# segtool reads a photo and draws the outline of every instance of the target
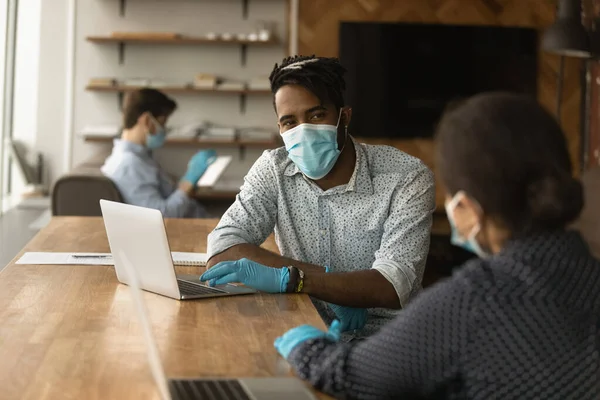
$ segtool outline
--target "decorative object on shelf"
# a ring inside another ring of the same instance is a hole
[[[265,42],[270,40],[273,34],[274,30],[274,22],[270,21],[258,21],[257,24],[257,38],[259,41],[263,41]]]

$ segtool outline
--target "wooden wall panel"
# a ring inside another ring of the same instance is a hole
[[[539,29],[540,33],[553,22],[555,15],[555,2],[550,0],[300,0],[298,33],[299,39],[299,53],[305,55],[338,56],[338,31],[340,21],[381,21],[453,24],[468,24],[533,27]],[[566,58],[562,112],[562,125],[567,135],[570,153],[575,165],[575,169],[579,171],[580,147],[580,118],[581,90],[580,86],[581,60]],[[539,52],[538,98],[541,103],[553,112],[555,108],[556,90],[556,83],[559,61],[558,57]],[[394,141],[384,139],[368,141],[392,144],[422,159],[435,170],[432,141],[420,140]],[[438,206],[443,204],[442,191],[438,189]]]

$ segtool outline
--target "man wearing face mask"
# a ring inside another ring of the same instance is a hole
[[[432,213],[434,206],[434,183],[431,171],[419,160],[391,147],[361,145],[350,136],[351,109],[344,104],[343,96],[345,71],[336,58],[289,57],[275,67],[270,77],[279,130],[286,147],[265,152],[250,170],[237,200],[226,213],[208,239],[209,269],[200,279],[212,285],[238,281],[260,290],[275,293],[308,292],[326,324],[339,318],[346,339],[370,335],[397,314],[420,289],[429,243]],[[259,247],[274,230],[281,257]]]
[[[174,183],[170,177],[152,157],[152,151],[161,147],[166,139],[165,123],[176,108],[176,103],[164,94],[154,89],[142,89],[128,94],[123,109],[123,121],[124,127],[120,139],[115,139],[112,153],[101,168],[102,172],[114,182],[126,203],[160,210],[165,218],[201,218],[208,217],[207,211],[193,198],[194,189],[198,181],[216,156],[213,150],[201,151],[194,155],[189,162],[187,171],[178,184]]]

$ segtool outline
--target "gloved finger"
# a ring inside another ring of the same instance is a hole
[[[221,262],[211,268],[203,274],[200,278],[201,281],[205,281],[220,277],[238,271],[238,266],[237,261],[224,261],[226,262]]]
[[[284,339],[280,336],[281,337],[277,337],[274,342],[274,346],[278,349],[282,343]]]
[[[213,287],[217,285],[222,285],[230,283],[239,282],[240,282],[240,279],[237,273],[232,273],[220,277],[209,280],[209,286]]]
[[[330,326],[327,333],[327,337],[335,341],[337,341],[340,339],[342,330],[342,326],[339,320],[334,320]]]
[[[211,149],[212,150],[207,150],[205,154],[206,154],[207,165],[209,165],[213,163],[216,159],[217,158],[217,154],[216,151]]]

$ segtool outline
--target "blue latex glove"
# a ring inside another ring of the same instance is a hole
[[[275,293],[285,293],[289,279],[289,271],[287,267],[279,268],[273,268],[265,266],[251,260],[245,258],[237,261],[227,261],[219,263],[204,273],[199,279],[204,282],[209,281],[210,286],[220,285],[230,283],[239,282],[245,285],[264,292]]]
[[[213,150],[204,150],[196,153],[189,161],[187,170],[185,174],[182,178],[183,182],[184,181],[190,182],[192,185],[196,185],[210,164],[214,162],[217,156],[216,152]]]
[[[309,325],[305,325],[299,326],[290,330],[283,335],[275,340],[274,345],[278,352],[286,359],[287,359],[291,351],[297,346],[308,340],[324,338],[333,342],[336,342],[340,340],[341,332],[340,328],[341,326],[339,321],[334,320],[331,325],[328,331],[324,332],[319,329]]]
[[[333,310],[336,316],[341,322],[340,327],[342,332],[352,331],[361,329],[365,326],[367,318],[367,309],[361,308],[355,308],[336,305],[337,304],[328,303],[329,307]]]
[[[367,318],[367,309],[347,307],[334,304],[328,303],[329,306],[334,312],[336,316],[341,322],[341,331],[344,332],[358,330],[364,328]],[[326,273],[330,273],[330,268],[326,265]]]

